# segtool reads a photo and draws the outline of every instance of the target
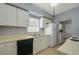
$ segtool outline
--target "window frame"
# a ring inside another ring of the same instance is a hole
[[[39,29],[39,30],[35,32],[38,32],[40,31],[40,18],[35,17],[31,16],[30,15],[29,22],[27,29],[27,32],[29,32],[28,29],[28,27],[38,27]],[[30,25],[30,19],[33,18],[34,20],[34,17],[36,21],[36,18],[39,22],[39,26]],[[30,32],[32,32],[31,30]],[[34,32],[36,31],[32,31]]]

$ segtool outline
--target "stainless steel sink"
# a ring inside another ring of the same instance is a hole
[[[36,37],[40,37],[45,35],[31,35],[36,38]]]

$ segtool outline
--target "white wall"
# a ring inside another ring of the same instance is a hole
[[[66,33],[69,33],[70,35],[71,31],[71,24],[65,24],[65,29]]]

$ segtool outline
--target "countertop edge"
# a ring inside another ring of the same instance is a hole
[[[3,43],[12,42],[22,40],[29,39],[33,39],[35,37],[31,36],[28,36],[24,35],[20,36],[22,35],[18,36],[12,36],[14,37],[10,36],[12,37],[9,36],[9,38],[5,38],[5,36],[3,37],[0,36],[1,37],[0,40],[0,44]]]

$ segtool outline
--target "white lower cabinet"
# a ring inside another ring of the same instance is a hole
[[[49,43],[48,45],[48,37],[44,36],[45,37],[41,37],[41,44],[40,42],[41,46],[41,50],[42,50],[48,47]]]
[[[39,36],[41,37],[34,38],[33,45],[33,54],[35,54],[48,47],[48,37],[44,36]]]
[[[37,54],[35,53],[39,52],[39,44],[40,46],[39,39],[37,38],[35,38],[33,42],[33,54]]]
[[[7,52],[5,52],[9,55],[16,55],[17,53],[17,44],[16,46],[17,42],[10,42],[8,43],[4,43],[6,44],[6,48]]]
[[[6,43],[1,43],[0,46],[0,55],[16,55],[17,53],[17,49],[16,42],[10,42]]]
[[[4,51],[5,45],[6,44],[0,44],[0,55],[4,55],[5,53],[5,49]]]

